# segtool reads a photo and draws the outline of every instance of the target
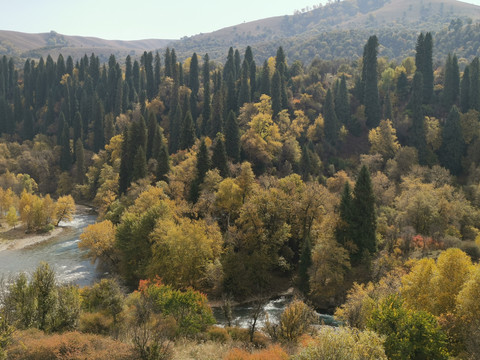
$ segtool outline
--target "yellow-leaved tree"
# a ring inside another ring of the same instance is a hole
[[[55,212],[56,226],[58,226],[61,221],[71,221],[75,212],[75,203],[73,198],[70,194],[65,196],[60,196],[55,205]]]
[[[437,316],[454,312],[456,305],[456,300],[458,295],[468,280],[474,268],[470,257],[464,252],[457,248],[450,248],[440,254],[436,262],[431,259],[423,259],[416,262],[409,274],[402,277],[402,284],[401,293],[406,305],[411,309],[427,311]]]
[[[99,259],[113,266],[117,264],[118,258],[116,255],[116,250],[114,246],[115,242],[115,226],[110,220],[105,220],[88,226],[80,236],[79,248],[88,250],[88,254],[93,264],[98,259]]]
[[[371,144],[371,148],[370,150],[372,154],[378,153],[382,155],[385,160],[393,158],[400,147],[400,145],[397,140],[396,131],[392,124],[391,120],[381,120],[379,126],[373,129],[371,129],[368,135],[369,141]]]
[[[158,276],[162,278],[165,283],[178,287],[185,287],[192,286],[196,288],[202,288],[202,282],[205,278],[208,265],[213,263],[220,255],[222,248],[222,237],[219,229],[216,224],[209,225],[203,220],[191,220],[183,217],[176,219],[168,217],[158,219],[155,229],[150,236],[152,244],[152,260],[149,266],[149,274],[153,277]]]

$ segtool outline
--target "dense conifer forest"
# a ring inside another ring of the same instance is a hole
[[[432,60],[436,38],[429,32],[418,34],[412,55],[395,61],[378,55],[381,42],[374,34],[364,44],[362,56],[356,60],[315,60],[308,64],[287,57],[281,45],[275,55],[260,62],[250,46],[243,53],[230,47],[223,64],[210,60],[209,55],[194,53],[181,63],[174,48],[119,60],[112,55],[105,64],[93,53],[74,61],[72,56],[25,61],[22,68],[5,55],[0,62],[0,212],[10,226],[25,226],[28,231],[48,230],[71,212],[73,201],[93,206],[98,212],[98,222],[87,227],[78,245],[113,275],[85,288],[59,283],[51,266],[42,263],[32,276],[20,275],[1,284],[0,356],[9,359],[168,359],[172,358],[267,359],[477,359],[479,351],[480,229],[480,58],[460,62],[457,54],[449,54],[440,62]],[[267,319],[263,328],[255,328],[262,304],[291,287],[296,297],[278,319]],[[231,305],[242,300],[252,302],[252,321],[248,330],[231,325]],[[343,324],[336,330],[320,325],[315,310],[333,314]],[[209,304],[220,303],[230,324],[217,328]]]

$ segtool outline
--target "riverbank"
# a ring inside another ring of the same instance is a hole
[[[2,222],[0,228],[0,251],[11,250],[18,250],[37,245],[41,243],[60,238],[60,237],[69,236],[75,232],[75,229],[67,224],[59,226],[48,232],[44,233],[27,233],[24,225],[20,224],[14,228],[7,225],[6,222]],[[75,215],[84,215],[92,213],[92,207],[77,204]]]
[[[61,236],[65,236],[74,231],[72,228],[67,226],[60,226],[47,233],[26,233],[23,227],[5,229],[3,226],[0,231],[0,251],[11,250],[18,250],[33,246],[41,243],[55,239]]]

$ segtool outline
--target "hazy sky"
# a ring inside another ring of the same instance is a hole
[[[59,0],[21,0],[21,7],[18,1],[2,0],[2,9],[0,13],[0,30],[11,30],[32,33],[48,32],[53,30],[59,33],[69,35],[92,36],[108,39],[135,40],[151,38],[164,39],[176,39],[201,33],[205,33],[236,24],[273,16],[293,14],[294,10],[327,1],[315,0],[249,0],[232,1],[224,0],[143,0],[138,1],[90,0],[71,1]],[[480,0],[468,0],[468,2],[480,5]]]

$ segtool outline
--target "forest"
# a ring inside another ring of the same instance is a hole
[[[307,66],[297,59],[289,63],[281,45],[274,56],[257,65],[251,46],[242,53],[230,47],[223,64],[195,54],[180,63],[174,48],[119,61],[112,55],[105,65],[93,54],[74,60],[72,56],[25,61],[22,68],[5,55],[0,62],[0,214],[8,226],[23,226],[27,232],[48,231],[73,213],[74,202],[94,207],[99,219],[81,234],[79,246],[111,275],[88,287],[59,283],[51,264],[42,263],[35,272],[0,281],[0,358],[13,359],[329,359],[478,359],[480,352],[480,264],[480,61],[477,56],[468,61],[449,53],[442,62],[433,61],[434,37],[430,32],[417,34],[414,56],[393,60],[379,56],[380,42],[375,34],[369,37],[358,60],[316,60]],[[296,296],[278,319],[266,319],[264,327],[257,327],[262,303],[292,287]],[[230,308],[239,301],[252,303],[252,320],[248,330],[234,325]],[[333,314],[341,324],[337,329],[319,324],[317,311]],[[215,326],[211,305],[220,304],[229,326]]]

